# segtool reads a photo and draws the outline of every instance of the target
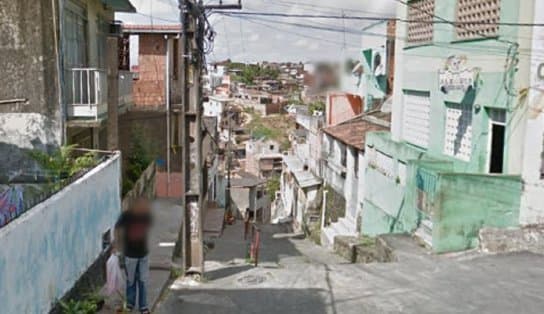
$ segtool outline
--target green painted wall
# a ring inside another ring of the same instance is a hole
[[[505,88],[505,61],[510,44],[503,41],[520,42],[520,63],[512,84],[519,89],[529,86],[528,67],[526,54],[530,43],[524,39],[531,35],[521,28],[500,26],[498,40],[493,38],[459,41],[454,26],[444,23],[434,24],[434,38],[432,43],[404,48],[402,57],[397,64],[402,64],[402,81],[397,81],[396,92],[412,91],[429,93],[431,102],[429,147],[424,148],[416,147],[410,143],[393,141],[388,132],[368,133],[366,141],[368,146],[393,157],[396,163],[401,161],[407,164],[407,186],[399,186],[394,177],[388,177],[369,167],[366,173],[365,199],[362,204],[361,233],[369,235],[394,232],[411,232],[415,230],[423,217],[431,217],[433,224],[433,247],[436,252],[456,251],[476,247],[478,230],[483,226],[505,227],[518,225],[521,184],[519,176],[521,167],[523,144],[519,134],[524,134],[523,114],[524,109],[519,100],[509,95]],[[447,103],[469,105],[472,109],[472,148],[470,161],[464,161],[444,154]],[[476,89],[467,93],[459,92],[443,93],[439,87],[439,70],[444,68],[447,58],[453,55],[464,56],[467,60],[466,67],[480,69],[479,83]],[[490,109],[502,109],[506,111],[505,175],[496,176],[488,175]],[[501,0],[501,21],[515,22],[531,14],[531,1],[521,3],[517,0]],[[437,0],[434,14],[449,20],[456,20],[457,0]],[[422,210],[418,204],[421,200],[421,188],[427,198]],[[399,6],[405,10],[407,6]]]
[[[518,225],[520,196],[522,186],[520,177],[511,176],[493,176],[458,174],[440,174],[438,188],[439,192],[434,200],[433,215],[433,250],[438,253],[463,250],[478,247],[478,232],[483,227],[509,227]]]

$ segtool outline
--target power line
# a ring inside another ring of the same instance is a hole
[[[310,24],[293,23],[284,21],[272,20],[259,17],[241,16],[233,16],[226,14],[223,16],[233,17],[246,20],[247,21],[261,21],[269,23],[292,26],[309,29],[332,32],[343,33],[343,29],[324,26],[317,26]],[[501,47],[486,45],[478,45],[459,47],[450,42],[433,42],[434,45],[460,51],[464,51],[491,52],[498,56],[506,55],[506,49]],[[363,31],[352,29],[346,29],[346,33],[389,38],[393,38],[406,41],[408,38],[396,36],[392,37],[384,34],[374,33],[367,31]],[[537,52],[541,55],[544,50],[524,49],[519,50],[527,53],[519,53],[521,55],[529,57]],[[310,38],[315,40],[324,41],[324,38],[312,37]],[[438,58],[436,57],[425,55],[418,55],[422,57],[435,58]],[[332,42],[341,46],[344,43],[338,42]],[[362,48],[359,46],[350,45],[353,47],[357,47]],[[280,29],[280,31],[289,32],[285,30]],[[268,23],[266,26],[271,27]],[[299,35],[301,34],[297,33],[295,34]],[[411,55],[415,54],[409,53]]]
[[[225,14],[225,16],[234,17],[246,20],[253,19],[276,24],[280,24],[315,30],[332,32],[341,33],[346,33],[358,35],[377,36],[377,37],[394,38],[404,40],[408,39],[404,37],[400,37],[396,36],[392,37],[385,34],[374,33],[367,31],[362,31],[357,29],[341,28],[336,28],[326,24],[313,25],[308,23],[304,24],[300,23],[273,20],[257,17],[246,17],[230,16],[229,14]],[[476,48],[479,49],[485,49],[486,52],[491,49],[496,50],[503,51],[502,47],[498,47],[483,45],[479,45],[474,47],[468,47],[468,49]],[[451,45],[451,43],[447,42],[435,42],[436,44]]]
[[[464,25],[487,25],[504,26],[527,27],[544,27],[544,23],[525,23],[503,22],[489,22],[485,21],[463,22],[455,22],[444,19],[431,14],[432,16],[440,19],[440,21],[433,20],[433,21],[412,20],[408,19],[393,18],[385,16],[368,16],[346,15],[316,14],[296,14],[273,12],[260,12],[254,11],[238,12],[214,11],[214,13],[223,14],[228,13],[234,15],[242,15],[265,16],[275,17],[294,18],[326,19],[334,19],[339,20],[343,19],[348,20],[379,21],[389,20],[408,23],[431,24],[450,24],[457,27],[464,27]],[[495,37],[481,36],[484,38],[497,38]],[[476,32],[475,30],[466,29],[467,31]],[[398,2],[402,0],[394,0]]]

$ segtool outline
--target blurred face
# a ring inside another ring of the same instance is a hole
[[[150,202],[144,199],[140,199],[136,201],[131,209],[134,214],[147,214],[151,212]]]

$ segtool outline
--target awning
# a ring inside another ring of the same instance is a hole
[[[137,12],[136,9],[129,0],[102,0],[104,4],[105,4],[111,7],[116,12],[120,12],[133,13]]]

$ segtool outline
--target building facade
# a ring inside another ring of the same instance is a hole
[[[482,227],[509,227],[518,225],[520,216],[521,181],[527,112],[521,91],[530,86],[530,41],[523,40],[532,36],[532,28],[518,28],[492,24],[470,24],[476,16],[487,15],[491,21],[532,22],[533,1],[487,0],[472,1],[456,0],[439,1],[419,0],[398,7],[398,18],[423,21],[397,27],[396,63],[404,65],[395,69],[392,131],[367,134],[366,144],[369,157],[365,180],[374,184],[367,186],[363,203],[361,230],[363,234],[374,235],[383,233],[414,232],[437,252],[457,251],[477,247],[478,233]],[[426,11],[444,19],[464,22],[468,26],[456,27],[448,23],[427,23],[433,19]]]
[[[76,143],[89,148],[116,148],[117,113],[119,102],[119,84],[116,29],[114,19],[114,12],[135,12],[130,0],[112,1],[87,0],[41,1],[30,3],[12,0],[2,2],[0,34],[1,57],[0,66],[5,72],[0,81],[0,126],[2,151],[8,152],[2,155],[2,166],[12,169],[29,167],[25,157],[27,150],[52,148],[64,144]],[[32,27],[26,27],[19,21],[32,21]]]

